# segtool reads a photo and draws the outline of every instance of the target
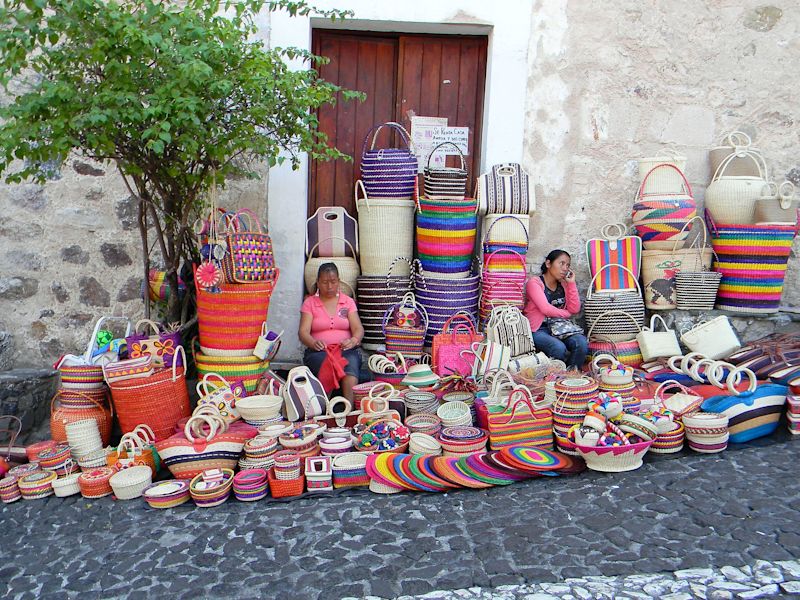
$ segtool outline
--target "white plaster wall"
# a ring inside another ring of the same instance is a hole
[[[530,0],[505,0],[501,6],[477,0],[454,2],[423,0],[407,0],[401,3],[377,2],[366,0],[322,0],[313,3],[320,8],[350,9],[355,13],[353,19],[335,23],[323,19],[291,18],[283,12],[271,15],[270,43],[275,47],[293,46],[310,50],[312,27],[352,29],[417,33],[486,34],[489,39],[481,160],[481,167],[509,160],[518,162],[522,159],[529,23],[532,4]],[[308,191],[307,160],[299,171],[292,171],[289,166],[275,167],[270,171],[269,194],[269,224],[281,270],[281,279],[272,300],[269,323],[272,328],[285,329],[287,333],[279,358],[299,358],[302,348],[294,335],[299,322],[299,307],[303,298],[302,275],[304,260],[304,232]]]

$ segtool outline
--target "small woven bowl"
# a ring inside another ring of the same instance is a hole
[[[137,465],[122,470],[116,473],[110,478],[109,482],[117,500],[127,500],[139,498],[142,494],[152,483],[152,471],[149,466],[143,465]]]
[[[416,432],[411,434],[409,445],[409,451],[411,454],[430,455],[440,455],[442,452],[442,445],[437,439],[430,435],[423,433]]]

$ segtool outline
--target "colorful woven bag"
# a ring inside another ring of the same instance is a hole
[[[278,276],[277,268],[274,281],[262,281],[249,284],[221,284],[211,292],[197,285],[197,304],[199,339],[204,355],[214,354],[240,356],[251,354],[259,338],[263,322],[267,319],[271,295]]]
[[[180,333],[176,331],[170,332],[165,330],[152,320],[142,319],[137,322],[134,328],[134,333],[126,338],[128,357],[132,359],[140,358],[146,355],[151,356],[154,367],[171,367],[176,356],[177,349],[181,344],[181,338]],[[143,324],[151,328],[152,333],[139,334],[139,328]],[[179,367],[184,363],[179,362]],[[179,355],[177,360],[181,360]]]
[[[123,433],[131,432],[142,423],[152,428],[157,441],[170,437],[178,420],[189,416],[191,412],[185,376],[185,369],[182,365],[185,359],[183,346],[178,346],[176,355],[184,360],[174,362],[170,368],[158,369],[147,378],[112,381],[109,384],[120,427]]]
[[[481,284],[480,274],[461,279],[438,279],[417,277],[414,282],[416,299],[426,310],[429,318],[429,322],[426,340],[426,347],[432,343],[433,336],[441,331],[446,321],[457,313],[462,312],[467,314],[473,321],[477,321]]]
[[[318,208],[316,212],[306,221],[306,258],[341,257],[347,256],[358,259],[359,245],[359,224],[342,206],[327,206]]]
[[[434,372],[441,376],[453,374],[459,374],[465,377],[469,376],[472,372],[474,360],[470,360],[471,356],[460,354],[464,350],[470,350],[473,343],[483,341],[486,336],[476,331],[474,320],[466,313],[457,313],[445,321],[440,333],[435,334],[432,339],[432,363]]]
[[[707,216],[716,258],[712,268],[722,274],[716,302],[717,309],[735,312],[767,314],[777,312],[779,308],[788,261],[797,231],[797,226],[773,225],[717,225]]]
[[[693,197],[691,187],[681,171],[675,165],[663,163],[656,166],[645,175],[637,192],[636,200],[633,207],[632,220],[638,234],[642,239],[645,248],[658,249],[665,248],[664,243],[669,241],[669,248],[676,241],[685,239],[688,234],[688,229],[684,230],[684,225],[697,215],[695,199]],[[665,169],[670,169],[679,172],[684,182],[684,189],[677,193],[650,193],[645,191],[649,179],[656,173]]]
[[[481,214],[528,214],[535,210],[535,198],[533,186],[528,175],[518,163],[504,163],[492,166],[490,171],[478,177],[476,196],[478,201],[478,209]]]
[[[594,286],[595,291],[628,289],[635,288],[640,273],[642,249],[641,237],[635,236],[627,236],[627,226],[621,223],[605,225],[600,232],[602,237],[588,240],[586,244],[586,250],[591,276],[595,277],[602,268],[609,265],[619,265],[620,268],[605,268],[595,281]]]
[[[251,354],[247,356],[210,356],[195,350],[194,357],[199,377],[212,373],[217,373],[230,383],[241,382],[248,393],[254,392],[262,375],[269,367],[269,361],[259,359]]]
[[[552,410],[547,406],[537,405],[527,389],[515,389],[508,398],[508,405],[492,404],[486,406],[490,449],[495,450],[509,446],[524,446],[541,448],[552,450],[553,446],[553,417]]]
[[[468,174],[463,154],[458,146],[451,142],[443,142],[434,147],[428,156],[427,163],[423,173],[423,189],[426,196],[432,199],[441,198],[462,198],[466,196]],[[444,146],[450,146],[455,149],[460,159],[460,167],[431,167],[431,159],[437,151]]]
[[[366,134],[362,147],[360,170],[363,183],[369,198],[389,198],[406,199],[414,197],[416,188],[418,169],[418,162],[411,143],[410,134],[397,122],[388,122],[374,127]],[[375,148],[378,135],[385,126],[394,131],[406,147],[402,148]],[[371,145],[367,147],[370,141],[372,135]]]
[[[418,359],[422,353],[428,325],[428,316],[425,308],[416,301],[413,292],[407,292],[400,302],[388,308],[384,316],[383,329],[387,353],[401,353],[407,358]]]
[[[274,284],[278,275],[278,270],[275,265],[272,243],[269,234],[264,231],[260,222],[253,212],[248,209],[243,209],[227,220],[228,230],[226,235],[227,251],[222,261],[222,268],[225,279],[228,283],[248,283],[269,281]]]
[[[514,251],[524,256],[528,252],[529,243],[530,215],[496,214],[485,215],[483,222],[483,251],[485,256],[498,250],[505,249]]]

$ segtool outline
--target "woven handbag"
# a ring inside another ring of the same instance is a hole
[[[198,407],[208,405],[215,407],[221,416],[230,423],[238,420],[241,416],[236,406],[238,401],[243,395],[242,386],[232,386],[227,380],[217,373],[206,373],[201,380],[196,385],[197,394],[199,399],[197,405]]]
[[[357,180],[355,186],[355,202],[358,213],[358,229],[361,246],[360,259],[361,271],[363,275],[375,276],[383,275],[394,268],[394,276],[408,275],[410,271],[405,262],[395,263],[398,257],[412,257],[414,252],[414,215],[416,206],[413,199],[379,198],[368,198],[362,180]]]
[[[359,224],[342,206],[328,206],[318,208],[316,212],[306,220],[306,258],[339,257],[347,256],[358,259],[359,247]]]
[[[434,147],[429,154],[426,165],[423,171],[423,190],[425,196],[432,199],[443,198],[462,198],[466,196],[468,174],[463,154],[458,146],[451,142],[443,142]],[[450,146],[456,150],[460,159],[461,166],[456,168],[450,167],[441,167],[437,168],[431,167],[431,158],[441,147]]]
[[[638,321],[629,313],[619,310],[609,310],[597,319],[587,332],[589,355],[592,359],[599,354],[609,354],[613,356],[620,362],[630,366],[639,367],[643,361],[641,350],[636,338],[641,331]],[[617,333],[607,334],[598,334],[595,330],[601,323],[609,330]],[[618,333],[622,329],[629,330],[634,329],[633,333]]]
[[[680,341],[692,351],[702,353],[705,357],[715,360],[725,358],[742,346],[727,316],[721,315],[709,321],[699,323],[687,331],[681,333]]]
[[[704,204],[706,210],[715,221],[726,226],[733,224],[745,225],[754,223],[756,202],[761,198],[763,188],[766,182],[768,170],[763,157],[760,153],[749,149],[744,149],[731,154],[721,162],[714,172],[711,182],[706,188]],[[757,172],[752,176],[731,175],[734,161],[739,159],[749,160]]]
[[[271,239],[269,234],[265,232],[259,220],[251,210],[244,208],[227,220],[228,228],[226,235],[227,251],[222,261],[222,270],[226,283],[248,283],[269,281],[275,283],[278,273],[275,263]]]
[[[154,367],[171,367],[176,356],[177,347],[181,345],[181,337],[178,331],[166,331],[153,321],[148,319],[142,319],[135,324],[133,335],[127,336],[126,341],[128,357],[132,359],[140,358],[146,355],[151,356]],[[152,334],[140,334],[139,329],[143,324],[151,328]]]
[[[675,330],[670,330],[663,318],[659,315],[652,315],[649,327],[643,328],[636,338],[639,344],[644,361],[650,361],[656,358],[663,357],[670,357],[682,354]],[[665,331],[656,331],[658,320],[662,325]]]
[[[622,269],[630,274],[627,268],[617,265],[605,265],[599,269],[590,282],[584,304],[584,312],[588,328],[593,329],[597,335],[611,336],[608,339],[629,340],[636,336],[644,324],[645,309],[638,281],[634,290],[606,290],[599,292],[593,291],[597,278],[601,276],[604,271],[610,269]],[[623,311],[631,316],[633,321],[626,318],[601,320],[601,316],[610,311]]]
[[[682,228],[688,221],[697,215],[696,205],[691,188],[685,176],[675,165],[664,163],[656,166],[645,175],[637,192],[632,214],[632,220],[638,235],[642,238],[644,247],[652,249],[662,249],[665,243],[669,242],[669,248],[676,241],[685,239],[689,232]],[[649,180],[664,170],[678,173],[683,181],[683,188],[676,193],[654,193],[646,192]]]
[[[327,396],[321,383],[312,373],[308,367],[299,366],[293,368],[289,371],[283,391],[286,417],[291,421],[300,421],[324,415],[326,411],[327,401]]]
[[[591,274],[593,278],[604,265],[616,265],[627,268],[629,273],[622,268],[611,268],[604,270],[600,278],[595,281],[595,291],[629,289],[634,288],[639,277],[641,265],[642,246],[641,237],[627,235],[627,226],[621,223],[605,225],[600,232],[602,237],[588,240],[586,244],[586,252]]]
[[[388,308],[400,300],[405,293],[412,290],[420,267],[418,262],[402,256],[393,258],[385,275],[377,276],[362,276],[357,279],[357,308],[365,332],[362,341],[362,347],[368,350],[376,350],[384,344],[383,323],[383,318]],[[395,275],[395,271],[405,270],[410,274],[403,276]],[[399,266],[408,267],[403,269]]]
[[[362,145],[361,161],[360,168],[362,181],[367,194],[371,198],[390,198],[405,199],[414,198],[418,171],[418,162],[408,132],[397,122],[388,122],[373,127],[367,134]],[[394,131],[406,148],[375,148],[378,135],[385,126]],[[372,139],[370,145],[370,135]]]
[[[98,319],[95,324],[85,352],[81,355],[65,355],[59,358],[54,365],[54,369],[58,369],[61,380],[61,388],[69,390],[84,391],[101,390],[104,386],[102,363],[115,361],[120,358],[116,351],[101,352],[98,343],[100,329],[111,330],[109,324],[115,322],[125,325],[124,332],[120,337],[127,338],[131,332],[131,321],[126,317],[103,316]]]
[[[500,343],[511,348],[511,358],[535,352],[530,323],[517,306],[507,305],[500,305],[493,308],[485,326],[486,340]]]
[[[387,309],[383,322],[383,331],[385,339],[386,353],[402,353],[406,358],[418,359],[422,354],[429,320],[425,308],[415,300],[414,292],[407,292],[401,301]]]
[[[256,282],[248,284],[220,284],[214,293],[198,286],[196,290],[199,339],[204,355],[237,356],[247,357],[255,347],[261,332],[263,322],[267,320],[271,295],[278,277],[277,268],[273,280]]]
[[[469,350],[473,343],[482,341],[486,338],[482,333],[478,333],[475,328],[475,323],[472,317],[467,313],[459,312],[445,321],[441,331],[432,337],[432,362],[434,372],[441,376],[453,374],[459,374],[466,377],[472,373],[473,361],[461,354],[461,350]]]
[[[787,180],[779,186],[773,183],[763,187],[774,186],[775,194],[764,198],[762,187],[762,197],[755,202],[754,215],[754,222],[758,225],[776,224],[781,225],[798,225],[798,201],[794,199],[795,193],[795,187],[793,183]]]
[[[500,404],[491,404],[486,406],[490,449],[495,450],[509,446],[522,446],[553,450],[553,417],[551,409],[534,401],[529,391],[525,388],[517,388],[510,393],[507,406]]]
[[[132,432],[139,424],[145,424],[153,430],[156,440],[162,440],[171,435],[175,426],[181,419],[189,416],[191,412],[185,376],[185,368],[180,366],[174,361],[172,367],[155,370],[153,374],[146,378],[110,382],[109,386],[120,427],[123,433]],[[184,348],[179,346],[176,354],[185,357]]]
[[[319,268],[322,264],[329,263],[334,263],[337,267],[340,281],[346,284],[351,294],[354,294],[357,286],[357,280],[360,275],[360,268],[356,259],[351,256],[325,257],[313,257],[321,242],[317,242],[310,250],[310,257],[307,259],[304,270],[304,279],[307,292],[311,294],[316,293],[316,282]],[[332,241],[336,239],[341,240],[355,254],[355,250],[348,240],[341,238],[332,237],[321,241]]]
[[[478,211],[482,214],[529,214],[535,210],[535,199],[534,190],[528,174],[523,170],[521,165],[516,163],[495,164],[489,172],[478,177],[477,188]]]

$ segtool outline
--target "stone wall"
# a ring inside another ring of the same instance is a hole
[[[636,158],[653,155],[672,145],[688,157],[687,176],[700,205],[711,176],[706,150],[730,131],[738,128],[750,134],[764,154],[773,179],[779,182],[786,178],[800,184],[800,106],[796,97],[797,65],[800,60],[800,6],[789,1],[766,6],[761,2],[724,0],[653,2],[644,3],[633,0],[600,3],[559,0],[536,0],[533,7],[528,62],[529,66],[524,163],[537,180],[537,202],[530,259],[536,265],[551,248],[563,247],[576,255],[579,280],[589,278],[583,248],[586,240],[597,235],[602,224],[630,220],[631,203],[639,181]],[[787,306],[800,304],[800,261],[791,260],[783,301]]]
[[[103,315],[124,315],[136,320],[143,315],[141,291],[142,252],[136,218],[137,206],[113,165],[95,163],[74,156],[53,173],[51,180],[44,184],[0,185],[0,201],[4,216],[0,224],[0,372],[15,366],[39,366],[50,364],[62,353],[83,353],[96,318]],[[221,206],[250,207],[260,214],[267,214],[264,181],[232,181],[219,200]]]

